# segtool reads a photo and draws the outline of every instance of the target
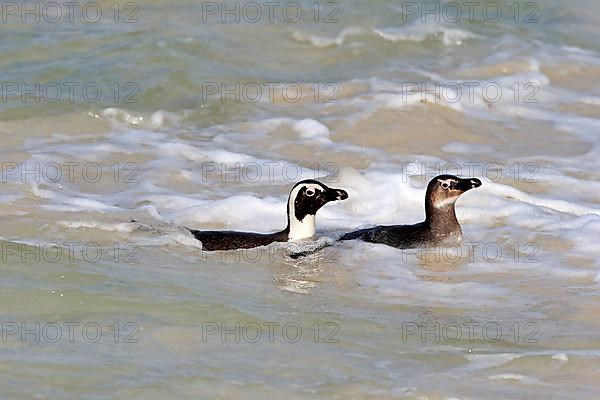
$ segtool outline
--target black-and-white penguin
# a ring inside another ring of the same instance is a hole
[[[245,249],[264,246],[274,242],[299,241],[314,238],[316,231],[315,217],[318,210],[328,202],[347,199],[348,195],[345,190],[330,188],[324,184],[315,180],[304,180],[297,183],[292,189],[288,198],[287,213],[287,227],[279,232],[267,234],[248,232],[226,231],[203,231],[188,229],[202,244],[202,248],[207,251]]]
[[[381,226],[359,230],[345,234],[338,240],[349,240],[358,239],[368,242],[379,243],[402,249],[440,245],[440,244],[460,241],[462,237],[462,230],[455,213],[455,202],[466,191],[481,186],[481,181],[476,178],[461,178],[451,175],[441,175],[432,179],[428,185],[425,197],[425,208],[426,216],[425,221],[412,225],[403,225]]]

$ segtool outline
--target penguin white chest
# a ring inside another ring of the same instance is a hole
[[[301,222],[294,217],[291,218],[290,225],[289,241],[297,241],[309,239],[314,237],[316,233],[315,215],[306,215]]]

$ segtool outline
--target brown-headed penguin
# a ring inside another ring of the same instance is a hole
[[[455,202],[466,191],[481,186],[481,181],[476,178],[461,178],[451,175],[439,175],[431,180],[428,185],[425,197],[425,210],[426,216],[425,221],[412,225],[377,226],[372,228],[363,229],[345,234],[338,240],[349,240],[358,239],[368,242],[385,244],[394,247],[403,249],[420,247],[435,246],[445,243],[461,241],[462,231],[455,213]]]

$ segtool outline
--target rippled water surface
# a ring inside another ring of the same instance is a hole
[[[76,9],[72,22],[48,8],[40,22],[4,8],[0,32],[2,189],[0,193],[1,283],[0,397],[20,399],[198,398],[423,399],[597,399],[600,392],[600,160],[600,84],[599,3],[595,1],[481,2],[471,18],[464,2],[349,1],[330,3],[298,2],[281,2],[269,22],[267,5],[256,24],[252,10],[221,22],[220,3],[149,1],[130,3],[94,2],[103,13],[96,23]],[[481,178],[483,186],[464,195],[456,205],[464,233],[461,247],[405,252],[376,244],[334,241],[343,232],[374,224],[413,223],[422,219],[426,181],[440,171]],[[299,245],[304,250],[327,246],[309,257],[289,258],[290,246],[280,245],[244,252],[208,253],[181,227],[269,232],[284,228],[287,193],[299,178],[320,178],[328,185],[348,190],[349,200],[326,205],[318,214],[318,242]],[[298,5],[304,10],[299,22],[290,22]],[[439,4],[440,18],[423,13]],[[457,4],[464,14],[455,19]]]

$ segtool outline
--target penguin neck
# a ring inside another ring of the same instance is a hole
[[[316,219],[314,214],[305,214],[300,221],[296,215],[292,199],[290,199],[288,203],[287,224],[286,231],[288,234],[288,241],[298,241],[313,238],[316,233]]]
[[[425,223],[429,228],[432,231],[437,235],[445,236],[451,234],[461,234],[461,228],[455,213],[455,200],[436,206],[434,204],[429,195],[426,200],[426,218]]]

